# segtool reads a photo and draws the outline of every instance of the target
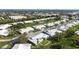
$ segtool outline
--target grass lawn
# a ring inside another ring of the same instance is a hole
[[[8,49],[12,47],[12,45],[9,41],[8,43],[4,42],[0,42],[0,48],[1,48],[6,45],[8,45],[7,49],[8,47]]]
[[[41,30],[35,30],[32,32],[37,32]]]
[[[49,49],[51,44],[51,41],[50,41],[46,39],[46,40],[41,41],[43,42],[38,43],[38,45],[32,45],[32,49]]]
[[[26,27],[31,27],[36,25],[40,25],[40,23],[38,22],[35,22],[31,23],[25,24]]]

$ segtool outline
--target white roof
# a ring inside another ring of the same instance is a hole
[[[17,22],[15,22],[13,23],[10,24],[17,25]]]
[[[28,21],[23,21],[26,23],[32,23],[34,21],[30,20]]]
[[[12,49],[31,49],[31,44],[15,44]]]
[[[68,22],[66,25],[67,27],[71,27],[76,25],[72,22]]]
[[[48,35],[43,33],[40,33],[32,37],[28,38],[28,40],[37,45],[38,41],[40,42],[44,39],[48,38],[49,36]]]
[[[66,20],[61,20],[61,22],[66,22]]]
[[[35,21],[40,21],[40,19],[34,19],[36,20],[32,20]]]
[[[53,30],[48,30],[45,32],[51,36],[54,36],[56,32],[61,33],[62,33],[62,31],[55,29],[51,29]]]
[[[9,33],[8,30],[0,30],[0,35],[4,36],[8,36]]]
[[[42,20],[48,20],[45,18],[43,19],[39,19]]]
[[[77,22],[79,25],[79,20]]]
[[[0,25],[0,29],[5,29],[13,25],[7,24],[3,24],[5,25]]]
[[[78,36],[79,34],[79,30],[75,32]]]
[[[60,30],[61,30],[65,31],[69,28],[64,25],[60,25],[62,26],[58,26],[57,29]]]
[[[18,15],[20,16],[9,16],[10,18],[15,19],[27,18],[28,17],[22,16]]]
[[[16,22],[18,25],[18,23],[22,23],[23,24],[25,22]]]
[[[79,21],[77,20],[72,22],[76,25],[79,24]]]
[[[48,23],[47,26],[53,26],[54,25],[53,21],[52,23]]]
[[[21,34],[22,33],[27,32],[25,33],[30,33],[28,32],[35,30],[31,27],[26,27],[28,28],[24,28],[20,29]]]
[[[33,28],[38,29],[39,29],[42,30],[40,29],[47,27],[44,25],[35,25],[37,26],[33,26]]]
[[[60,24],[61,21],[55,21],[57,22],[53,22],[56,24]]]
[[[77,22],[73,21],[72,23],[76,25],[79,24]]]

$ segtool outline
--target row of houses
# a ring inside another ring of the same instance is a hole
[[[57,28],[54,29],[48,29],[43,32],[39,32],[39,33],[38,32],[37,33],[34,33],[28,37],[28,40],[34,44],[36,45],[41,42],[45,39],[49,38],[50,36],[54,36],[56,33],[62,33],[63,31],[66,31],[69,28],[76,25],[79,24],[79,21],[77,20],[76,21],[69,22],[63,25],[58,25]],[[33,26],[33,28],[29,28],[30,31],[33,31],[34,29],[38,29],[41,30],[42,28],[45,28],[45,25],[39,25],[40,26],[36,25],[36,26]],[[28,32],[25,30],[25,32]],[[77,32],[79,34],[79,31]],[[53,26],[53,25],[52,25]],[[27,28],[26,29],[27,29]],[[24,30],[24,29],[23,29]]]
[[[34,20],[28,20],[30,21],[18,22],[8,24],[4,24],[0,25],[0,35],[4,36],[8,36],[9,32],[7,28],[13,25],[10,24],[14,24],[15,25],[19,23],[32,23],[36,20],[32,21]],[[35,30],[31,27],[27,27],[27,28],[20,29],[21,33],[24,32],[30,33],[28,32]],[[21,16],[11,16],[9,17],[15,18],[19,18]],[[38,19],[39,21],[42,20],[46,20],[50,18],[45,18],[47,19]],[[41,24],[40,26],[37,26],[38,29],[39,27],[42,28]],[[22,16],[21,18],[23,18]],[[45,26],[44,25],[44,27],[45,27]]]
[[[13,19],[17,19],[28,18],[25,16],[19,15],[17,16],[9,16],[9,18]]]
[[[49,38],[50,36],[54,36],[56,32],[61,33],[64,31],[62,30],[67,30],[68,28],[76,25],[79,24],[79,21],[77,20],[75,21],[69,22],[63,25],[56,26],[58,27],[54,29],[48,29],[46,30],[44,29],[44,34],[43,32],[37,33],[35,33],[29,36],[28,39],[29,41],[36,45],[41,42],[45,39]],[[29,33],[30,31],[37,30],[42,30],[44,28],[46,28],[46,24],[42,24],[44,25],[38,25],[31,27],[24,28],[20,29],[21,34],[22,33],[26,32]],[[7,35],[4,36],[7,36],[8,35],[8,33],[6,30],[6,28],[7,28],[11,25],[5,27],[4,26],[2,30],[5,30],[0,32],[3,32],[5,34],[6,33],[7,33],[7,34]],[[54,23],[55,22],[50,23],[53,24],[50,26],[54,26],[54,24],[60,24],[61,21],[57,21]],[[48,24],[49,24],[49,23],[48,22]]]
[[[45,18],[32,20],[25,21],[19,22],[10,23],[10,24],[14,24],[15,25],[19,23],[23,23],[21,24],[26,23],[30,23],[37,22],[49,19],[54,19],[56,17],[52,17],[48,18]]]
[[[25,32],[28,33],[33,31],[36,30],[44,31],[47,27],[48,25],[48,27],[53,26],[56,24],[61,24],[59,23],[63,20],[59,21],[58,21],[45,24],[37,25],[30,27],[20,29],[20,32],[23,33]]]
[[[45,34],[41,32],[41,33],[36,34],[35,32],[35,36],[33,33],[33,35],[28,37],[28,40],[34,44],[36,45],[41,42],[44,40],[42,39],[46,39],[50,36],[46,34]]]
[[[59,25],[59,26],[57,26],[57,28],[54,29],[50,29],[50,30],[48,29],[44,31],[44,33],[43,32],[40,32],[40,33],[35,33],[33,34],[28,37],[28,40],[34,44],[36,45],[44,40],[44,39],[47,39],[48,37],[50,37],[50,36],[54,36],[57,31],[58,33],[62,33],[63,31],[66,31],[68,28],[76,25],[79,24],[79,21],[77,20],[76,21],[69,22],[63,25]],[[60,24],[61,22],[66,22],[66,20],[61,20],[61,21],[58,21],[54,23],[52,22],[51,23],[45,24],[44,25],[37,25],[30,28],[29,30],[31,31],[33,31],[34,29],[37,29],[38,30],[38,29],[40,30],[44,28],[47,28],[45,26],[54,26],[54,24]],[[76,31],[76,33],[79,35],[79,31]],[[21,44],[17,44],[14,47],[18,45],[20,46]],[[31,46],[29,45],[31,47]],[[68,19],[67,19],[68,20]],[[25,31],[26,32],[26,31]],[[23,47],[23,46],[22,46]],[[24,49],[24,48],[23,49]]]
[[[62,33],[62,32],[67,30],[69,28],[73,26],[77,26],[75,25],[79,24],[79,21],[77,20],[75,21],[69,22],[63,25],[56,27],[58,28],[47,30],[45,30],[44,33],[39,33],[35,35],[28,38],[28,40],[35,44],[36,45],[42,41],[44,40],[42,39],[46,39],[50,37],[51,36],[53,36],[57,33]],[[79,33],[79,32],[78,31],[78,33]]]
[[[47,30],[44,31],[44,33],[43,32],[40,32],[40,33],[35,33],[31,35],[28,38],[29,41],[32,42],[33,44],[37,45],[38,43],[42,42],[45,39],[49,38],[50,36],[54,36],[57,31],[58,33],[62,33],[64,29],[67,30],[68,28],[76,25],[79,24],[79,21],[77,20],[76,21],[69,22],[65,24],[60,26],[57,26],[57,28],[54,29],[51,29],[49,30],[48,28]],[[34,29],[30,27],[26,28],[26,30],[25,29],[20,29],[23,34],[25,32],[33,31]],[[20,44],[16,44],[16,45],[14,45],[13,49],[16,49],[17,48],[17,46],[20,46],[20,47],[18,47],[19,48],[21,49],[21,48],[23,49],[27,47],[23,47],[23,46],[26,46],[26,44],[25,44],[24,45],[22,44],[21,46]],[[31,47],[31,45],[28,46]],[[41,28],[39,28],[41,30]],[[22,32],[23,30],[24,32]],[[40,27],[40,26],[37,26]],[[68,27],[66,28],[66,27]],[[29,30],[27,31],[27,30]],[[22,46],[22,47],[21,47]],[[16,47],[16,48],[15,47]]]
[[[56,24],[61,24],[59,23],[63,20],[59,21],[58,21],[45,24],[40,25],[36,25],[32,27],[29,27],[20,29],[20,32],[23,33],[25,32],[28,33],[35,30],[43,30],[43,32],[45,28],[46,30],[46,26],[50,26],[48,27],[53,26]],[[79,21],[74,21],[72,22],[68,22],[67,24],[58,26],[57,29],[60,30],[64,30],[64,31],[68,29],[68,27],[75,26],[78,22]],[[0,31],[1,31],[0,35],[2,35],[7,36],[8,34],[8,32],[7,28],[13,25],[9,24],[6,24],[4,25],[0,25]],[[76,24],[76,22],[77,22],[77,23]]]
[[[75,21],[69,22],[63,25],[61,25],[57,26],[57,29],[60,30],[65,31],[69,28],[73,26],[75,26],[79,24],[79,20],[77,20]]]
[[[43,40],[55,35],[57,33],[62,33],[62,31],[55,29],[50,29],[52,30],[43,31],[45,32],[35,33],[33,34],[28,37],[28,40],[34,44],[36,45],[41,42],[43,41]]]

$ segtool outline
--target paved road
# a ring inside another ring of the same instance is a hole
[[[9,42],[17,39],[19,37],[15,37],[15,38],[3,40],[0,40],[0,42]]]
[[[8,23],[7,24],[12,24],[16,23],[14,24],[23,23],[32,23],[32,21],[39,21],[37,22],[44,20],[46,20],[52,18],[53,20],[53,17],[49,17],[47,18],[37,19],[33,20],[21,21]],[[5,24],[7,23],[3,23]],[[0,24],[1,24],[1,23],[0,22]]]

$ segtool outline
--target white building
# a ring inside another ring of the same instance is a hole
[[[13,25],[7,24],[2,24],[1,26],[0,24],[0,29],[5,29]]]
[[[78,25],[79,23],[79,21],[77,20],[72,22],[73,23],[76,25]]]
[[[61,20],[61,22],[66,22],[66,20]]]
[[[79,25],[79,20],[75,20],[75,23],[76,21]]]
[[[79,34],[79,30],[75,32],[78,36]]]
[[[72,22],[68,22],[66,25],[66,27],[71,27],[76,25]]]
[[[57,21],[53,23],[57,24],[60,24],[62,22],[60,21]]]
[[[48,27],[53,26],[55,25],[55,24],[53,22],[51,23],[46,24],[46,26],[50,26]]]
[[[40,21],[40,19],[36,19],[32,21],[38,21],[36,22]]]
[[[0,19],[5,19],[2,17],[0,17]]]
[[[33,20],[28,20],[30,21],[24,21],[24,23],[33,23]]]
[[[75,21],[71,22],[75,25],[77,25],[79,23]]]
[[[42,20],[46,20],[50,18],[42,18],[44,19],[39,19]]]
[[[46,26],[44,25],[37,25],[32,27],[35,29],[40,30],[46,28]]]
[[[28,40],[36,45],[41,42],[44,40],[42,39],[46,39],[50,36],[49,35],[42,33],[40,33],[36,35],[28,38]]]
[[[28,33],[34,30],[32,27],[26,27],[28,28],[24,28],[20,29],[20,31],[23,35],[24,32]]]
[[[60,30],[65,31],[69,28],[64,25],[60,25],[62,26],[58,26],[57,29]]]
[[[56,32],[61,33],[62,33],[62,31],[55,29],[51,29],[53,30],[48,30],[44,32],[50,36],[54,36]]]
[[[17,22],[13,22],[15,23],[11,23],[9,24],[16,25],[17,25]]]
[[[12,49],[31,49],[31,44],[15,44]]]
[[[9,32],[8,30],[4,29],[5,30],[0,30],[0,35],[3,36],[8,36]]]
[[[19,15],[20,16],[8,16],[12,19],[18,19],[27,18],[27,17]]]

